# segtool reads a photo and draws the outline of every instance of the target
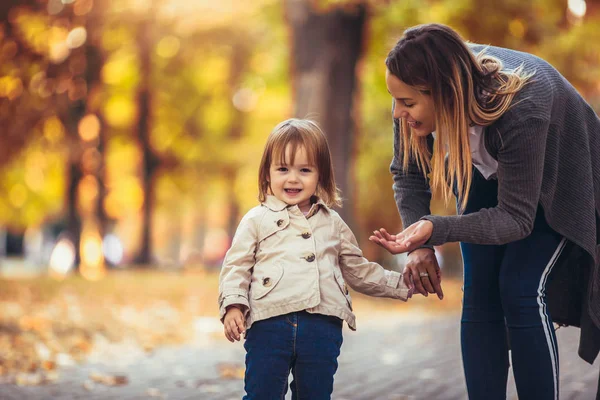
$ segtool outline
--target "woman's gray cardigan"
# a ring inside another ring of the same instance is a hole
[[[485,129],[485,144],[488,151],[497,161],[498,203],[496,207],[465,215],[447,216],[430,215],[430,203],[431,195],[429,183],[415,163],[411,163],[407,170],[403,171],[399,144],[398,121],[394,121],[394,156],[390,169],[393,175],[395,199],[405,228],[422,218],[433,222],[433,233],[427,245],[439,245],[449,242],[461,242],[498,245],[520,240],[531,233],[538,204],[541,204],[548,223],[553,229],[584,250],[588,254],[589,280],[585,314],[593,323],[585,325],[591,329],[600,328],[600,229],[597,216],[600,212],[600,118],[567,80],[547,62],[530,54],[502,48],[471,45],[475,54],[483,50],[502,61],[505,69],[514,69],[522,65],[525,71],[535,73],[530,82],[515,97],[512,107],[499,119]],[[584,349],[580,345],[580,356],[592,363],[600,348],[600,341],[588,341]],[[574,261],[572,268],[579,268]],[[433,143],[431,135],[428,142]]]

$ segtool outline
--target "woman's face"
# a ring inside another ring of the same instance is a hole
[[[418,136],[426,136],[435,131],[435,117],[433,101],[430,95],[425,94],[406,84],[387,70],[386,71],[386,84],[389,92],[394,99],[395,104],[393,117],[400,119],[405,119],[414,134]]]

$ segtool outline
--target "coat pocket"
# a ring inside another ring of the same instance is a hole
[[[335,271],[334,273],[335,279],[342,293],[345,297],[349,307],[351,311],[352,309],[352,300],[347,286],[342,275],[340,271]]]
[[[257,300],[264,297],[271,291],[272,291],[281,279],[283,275],[283,268],[279,265],[275,265],[264,269],[260,271],[256,274],[256,280],[252,282],[251,288],[251,295],[252,299]]]

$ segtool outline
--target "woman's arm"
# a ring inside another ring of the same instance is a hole
[[[524,238],[531,233],[540,197],[547,137],[550,122],[539,118],[529,118],[503,133],[495,132],[500,135],[501,145],[497,155],[498,165],[498,203],[496,207],[485,209],[465,215],[447,216],[426,215],[422,219],[432,222],[433,226],[431,236],[425,244],[436,245],[456,241],[479,244],[504,244]]]

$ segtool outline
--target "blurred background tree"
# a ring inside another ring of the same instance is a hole
[[[378,226],[398,231],[402,226],[394,203],[388,166],[392,156],[391,102],[385,86],[383,60],[406,27],[425,22],[440,22],[454,27],[469,41],[530,51],[554,64],[598,111],[600,107],[600,2],[596,0],[553,0],[478,2],[471,0],[388,1],[384,0],[260,0],[246,3],[170,0],[108,2],[104,0],[4,0],[0,6],[0,222],[0,250],[60,276],[76,266],[87,279],[101,279],[107,266],[152,265],[175,267],[198,265],[219,265],[241,215],[256,204],[258,164],[266,136],[279,121],[294,116],[318,119],[329,137],[337,177],[345,202],[341,212],[354,229],[367,255],[395,269],[400,259],[388,256],[365,239]],[[460,274],[460,255],[455,243],[438,248],[446,271],[451,275]],[[455,209],[435,198],[432,207],[435,213],[450,214]]]

